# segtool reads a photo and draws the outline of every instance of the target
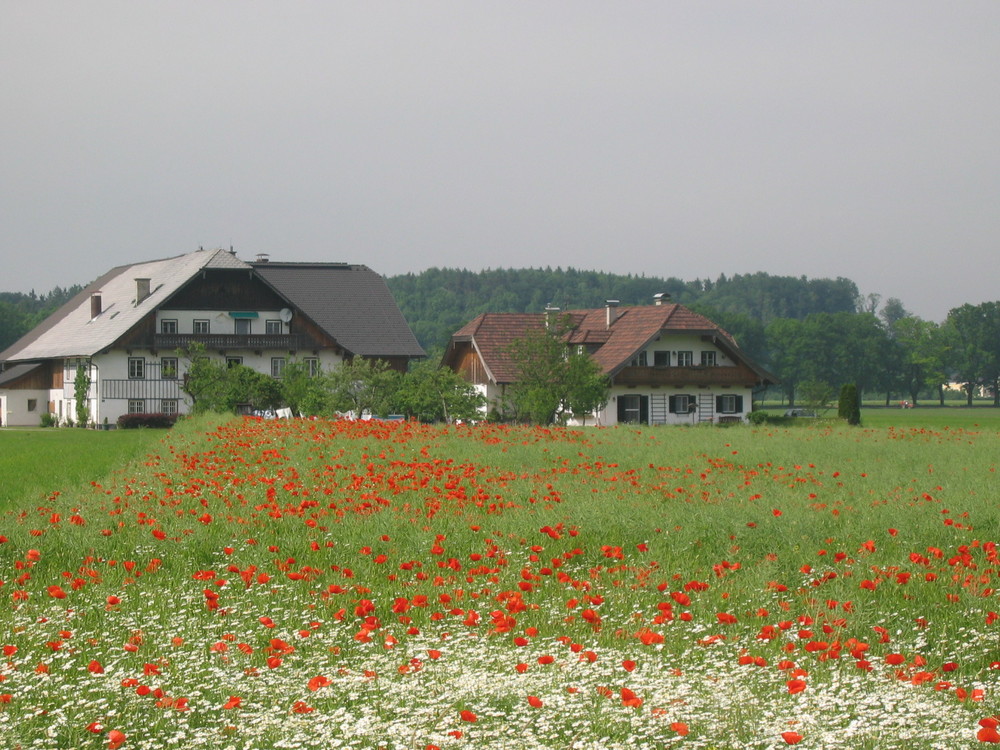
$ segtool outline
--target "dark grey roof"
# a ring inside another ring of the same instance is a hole
[[[421,357],[426,355],[402,315],[383,277],[365,266],[342,263],[302,263],[265,262],[251,264],[262,279],[335,338],[340,345],[354,355],[374,357],[383,356]]]

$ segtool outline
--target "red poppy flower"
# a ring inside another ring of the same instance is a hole
[[[462,721],[470,723],[475,723],[478,717],[475,713],[469,710],[461,710],[460,717]]]
[[[805,690],[808,684],[804,681],[799,679],[792,679],[786,683],[789,694],[796,694]]]
[[[544,705],[542,700],[535,696],[531,694],[527,699],[530,706],[534,708],[540,708]]]
[[[679,735],[683,736],[687,736],[689,733],[689,726],[684,722],[673,722],[670,726],[671,730]]]
[[[127,739],[125,734],[118,730],[111,730],[108,734],[108,744],[109,750],[116,750],[122,746]]]
[[[643,699],[639,698],[633,691],[628,688],[622,687],[620,693],[623,706],[639,708],[643,703]]]
[[[784,740],[786,744],[792,745],[797,744],[803,740],[803,736],[796,732],[792,731],[786,731],[781,734],[782,739]]]
[[[88,671],[94,674],[103,674],[105,670],[104,669],[100,662],[96,660],[92,660],[88,665]]]
[[[632,672],[636,666],[636,662],[632,660],[624,660],[622,663],[622,667],[628,672]]]
[[[242,704],[242,698],[238,696],[230,696],[229,700],[223,705],[223,710],[229,710],[237,708]]]
[[[314,692],[323,687],[330,685],[332,681],[328,677],[321,675],[317,675],[309,680],[308,686],[309,690]]]

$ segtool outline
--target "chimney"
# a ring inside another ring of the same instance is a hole
[[[617,319],[617,313],[616,308],[620,305],[620,300],[606,300],[606,323],[608,330]]]
[[[140,303],[150,295],[151,283],[151,279],[147,278],[135,278],[136,288],[136,305]]]
[[[97,291],[91,294],[91,319],[98,317],[102,312],[102,295],[100,291]]]
[[[669,304],[671,300],[671,295],[668,293],[662,292],[664,293],[658,293],[654,295],[654,303],[657,307],[665,304]]]
[[[551,327],[561,309],[556,307],[550,303],[545,306],[545,323],[546,329],[552,328]]]

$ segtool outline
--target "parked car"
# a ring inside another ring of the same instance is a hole
[[[802,408],[792,408],[785,411],[784,416],[787,417],[798,417],[815,418],[818,416],[815,411]]]

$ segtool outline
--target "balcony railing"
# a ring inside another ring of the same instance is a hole
[[[101,381],[101,399],[181,399],[181,381],[177,379],[109,379]]]
[[[202,343],[207,350],[259,350],[294,351],[319,348],[319,344],[308,336],[295,334],[154,334],[151,348],[158,350],[172,350],[188,348],[192,343]],[[143,344],[136,344],[137,349]]]
[[[638,386],[655,386],[688,385],[692,386],[711,385],[754,385],[758,379],[755,373],[748,368],[740,366],[642,367],[637,366],[625,368],[614,377],[615,385]]]

